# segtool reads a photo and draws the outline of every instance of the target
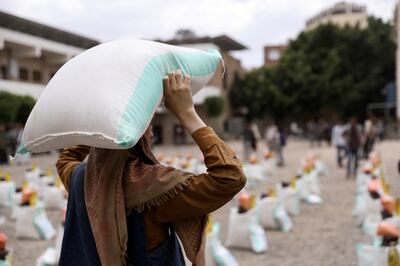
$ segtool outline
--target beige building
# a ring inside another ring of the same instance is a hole
[[[2,12],[0,12],[0,90],[4,90],[15,94],[32,96],[33,98],[38,99],[48,81],[63,64],[76,55],[93,46],[100,44],[101,42],[78,35]],[[207,86],[194,96],[194,102],[200,115],[220,133],[227,132],[229,122],[231,113],[228,98],[229,91],[232,86],[235,76],[240,74],[242,70],[240,61],[232,56],[229,52],[244,49],[246,47],[227,36],[223,36],[198,38],[194,36],[187,38],[180,38],[164,41],[169,44],[185,46],[206,50],[211,49],[217,49],[222,54],[224,63],[218,69],[215,75]],[[175,118],[160,107],[154,119],[154,128],[159,143],[185,143],[191,140]],[[212,96],[219,96],[225,99],[225,109],[222,115],[215,119],[208,119],[204,106],[205,99]]]
[[[366,28],[368,25],[368,18],[367,9],[365,5],[359,5],[352,3],[341,2],[336,4],[332,7],[322,11],[315,16],[306,21],[306,30],[310,30],[314,29],[320,25],[330,23],[342,27],[346,26],[346,25],[354,27]]]
[[[44,89],[45,85],[58,69],[67,61],[76,55],[89,48],[98,44],[100,42],[85,37],[41,24],[2,12],[0,12],[0,90],[5,90],[16,94],[25,95],[29,95],[37,99]]]
[[[204,50],[213,49],[217,49],[222,55],[224,63],[220,65],[211,81],[199,93],[194,96],[195,107],[201,117],[221,135],[229,135],[230,129],[235,122],[232,118],[232,113],[229,104],[228,94],[234,82],[235,75],[240,75],[243,71],[240,60],[233,57],[229,52],[246,49],[245,46],[225,35],[214,37],[199,37],[191,36],[187,38],[179,38],[162,41],[169,44],[196,48]],[[169,144],[184,144],[192,141],[191,137],[186,132],[179,123],[179,121],[168,112],[161,107],[153,121],[154,132],[158,143]],[[207,97],[213,96],[219,96],[223,98],[225,107],[223,114],[217,118],[208,118],[205,108],[204,103]]]
[[[269,66],[274,66],[279,63],[280,60],[283,54],[286,50],[288,46],[286,45],[266,45],[268,46],[264,46],[264,66],[271,67]]]

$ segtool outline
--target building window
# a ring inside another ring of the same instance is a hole
[[[29,78],[28,74],[28,70],[25,68],[19,68],[19,78],[20,80],[27,81]]]
[[[173,143],[176,144],[185,144],[186,142],[185,130],[183,126],[179,124],[175,124],[173,127]]]
[[[8,73],[7,69],[8,70],[6,66],[1,66],[1,71],[0,69],[1,73],[0,71],[1,76],[0,78],[3,79],[8,79]]]
[[[152,129],[153,133],[153,138],[152,140],[154,145],[162,144],[163,142],[163,129],[161,125],[153,125]]]
[[[42,80],[42,75],[40,71],[38,70],[33,70],[33,81],[37,82],[41,82]]]

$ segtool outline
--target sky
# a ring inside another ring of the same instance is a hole
[[[252,68],[261,66],[263,62],[263,55],[262,46],[269,44],[282,44],[295,37],[304,29],[306,20],[322,10],[334,4],[340,0],[143,0],[0,0],[0,10],[42,23],[89,37],[102,41],[107,41],[122,38],[131,37],[147,39],[167,39],[172,38],[177,30],[183,28],[191,29],[199,36],[216,36],[224,33],[249,48],[245,51],[235,52],[234,56],[242,60],[243,67]],[[366,5],[369,14],[382,18],[387,21],[393,18],[394,8],[396,0],[360,0],[351,2]]]

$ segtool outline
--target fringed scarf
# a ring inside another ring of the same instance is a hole
[[[151,134],[149,129],[140,140],[136,146],[129,150],[114,150],[95,148],[90,150],[85,177],[85,201],[91,226],[99,255],[102,265],[125,265],[127,245],[127,230],[126,215],[135,210],[141,212],[152,207],[159,206],[173,197],[188,185],[188,181],[192,176],[192,174],[179,171],[173,168],[160,165],[151,150]],[[204,230],[206,222],[206,217],[198,217],[198,218],[174,222],[175,229],[182,242],[188,258],[196,265],[204,265],[204,245],[205,241]]]

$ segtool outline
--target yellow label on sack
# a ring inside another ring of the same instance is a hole
[[[276,193],[275,189],[271,188],[269,190],[268,188],[268,193],[267,194],[271,197],[276,197]]]
[[[62,182],[60,178],[58,176],[55,181],[55,185],[58,189],[59,188],[62,186]]]
[[[10,182],[11,180],[11,173],[9,172],[7,172],[5,176],[5,180],[6,182]]]
[[[211,214],[210,213],[207,217],[206,233],[207,235],[211,233],[213,224],[213,218]]]
[[[395,211],[398,216],[400,216],[400,198],[397,198],[395,203],[396,203],[395,207]]]
[[[253,192],[250,196],[250,200],[249,198],[250,204],[250,209],[254,208],[256,204],[256,196]]]
[[[29,187],[29,182],[26,180],[25,179],[22,183],[22,189],[25,189]]]
[[[53,176],[53,171],[52,173],[51,167],[48,167],[46,172],[46,176]]]
[[[37,195],[38,194],[34,191],[32,191],[32,192],[29,199],[29,205],[32,207],[36,205],[38,200]]]
[[[32,163],[32,171],[36,170],[38,168],[36,163]]]
[[[290,180],[290,187],[294,189],[295,189],[297,184],[297,180],[296,176],[294,177]]]

